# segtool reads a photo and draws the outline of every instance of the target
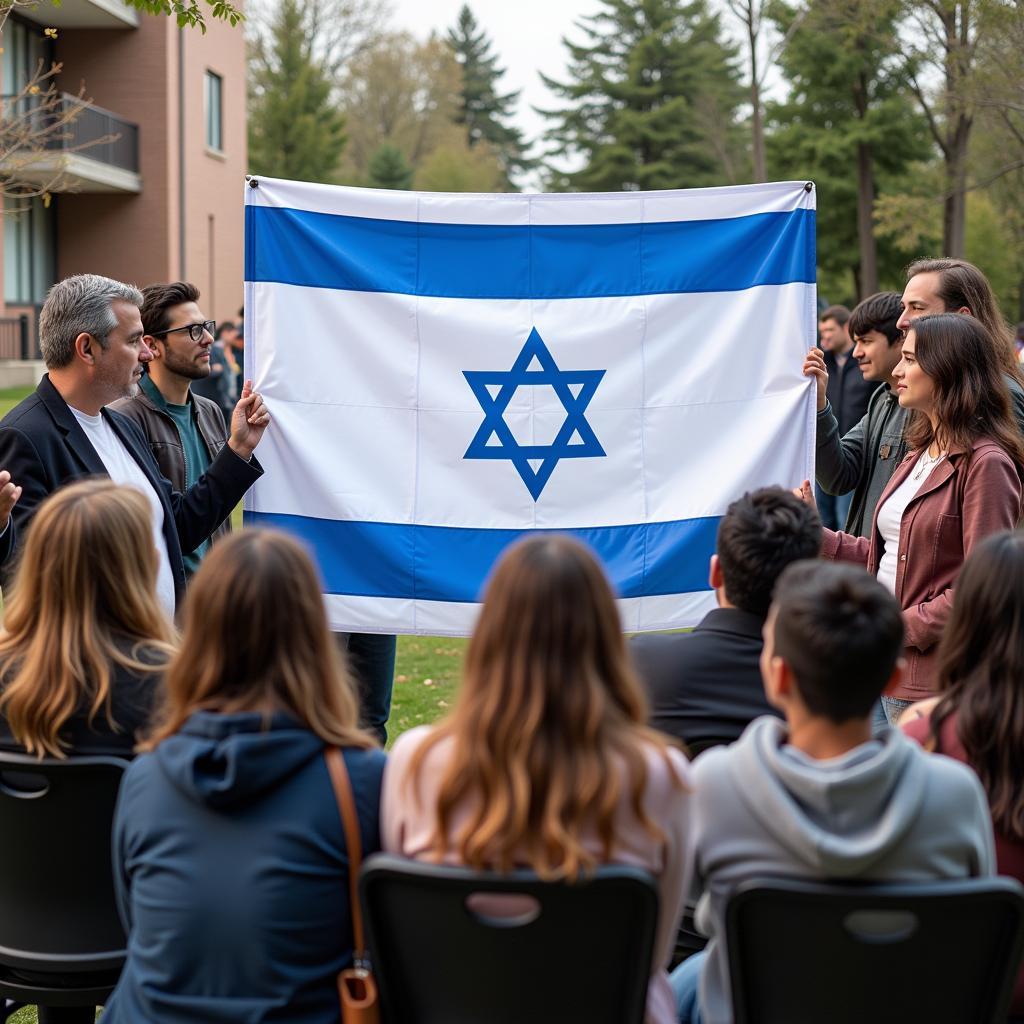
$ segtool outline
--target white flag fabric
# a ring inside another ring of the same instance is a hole
[[[246,498],[246,522],[284,529],[303,539],[318,559],[332,628],[351,631],[461,635],[471,631],[487,574],[504,548],[525,533],[571,531],[597,552],[617,589],[625,629],[652,630],[693,625],[715,601],[706,581],[718,523],[732,499],[769,483],[793,487],[813,473],[814,387],[801,373],[803,356],[816,339],[814,190],[801,182],[648,193],[541,195],[450,195],[367,190],[258,178],[246,188],[245,366],[274,417],[257,453],[266,471]]]

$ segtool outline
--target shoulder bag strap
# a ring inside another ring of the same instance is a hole
[[[342,821],[349,861],[348,872],[349,876],[350,908],[353,930],[355,961],[365,960],[365,948],[362,917],[358,893],[358,881],[362,858],[358,819],[350,779],[340,749],[332,746],[325,751],[325,758]]]

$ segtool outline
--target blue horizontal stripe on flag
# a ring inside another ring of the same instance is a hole
[[[335,289],[474,299],[544,299],[729,291],[759,286],[815,281],[815,214],[810,209],[715,220],[616,224],[535,226],[467,225],[411,222],[343,216],[288,209],[247,206],[246,211],[246,280]]]
[[[719,517],[711,517],[659,523],[564,530],[519,530],[462,528],[331,520],[275,513],[245,512],[246,526],[279,528],[306,542],[318,561],[326,593],[363,596],[474,603],[481,598],[483,586],[494,563],[508,545],[526,534],[570,533],[586,543],[599,555],[620,597],[631,598],[708,590],[708,560],[714,551]]]

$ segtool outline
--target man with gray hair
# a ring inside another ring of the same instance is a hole
[[[0,462],[21,490],[0,539],[1,579],[8,585],[13,555],[40,502],[65,484],[85,476],[106,475],[118,483],[136,487],[149,499],[153,514],[154,542],[160,558],[157,589],[162,606],[172,615],[186,588],[182,552],[195,550],[224,520],[263,470],[251,456],[271,419],[261,398],[247,382],[232,418],[230,438],[204,474],[190,489],[177,493],[161,474],[143,434],[128,418],[105,407],[136,392],[145,365],[153,356],[145,342],[139,308],[144,298],[137,288],[95,274],[69,277],[51,288],[39,317],[40,346],[48,370],[35,391],[0,421]]]

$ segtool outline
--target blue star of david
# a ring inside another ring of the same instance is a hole
[[[559,461],[568,458],[607,457],[605,452],[585,417],[585,412],[606,370],[560,370],[537,330],[533,328],[510,371],[463,371],[469,385],[480,404],[485,418],[464,455],[465,459],[511,460],[534,500],[538,500]],[[519,386],[551,385],[566,411],[566,420],[550,445],[519,445],[504,418],[504,414]],[[492,398],[489,386],[501,385],[498,391]],[[542,369],[527,369],[535,359]],[[488,444],[492,436],[497,438],[498,444]],[[578,394],[573,395],[573,386],[579,386]],[[529,464],[540,461],[536,469]]]

